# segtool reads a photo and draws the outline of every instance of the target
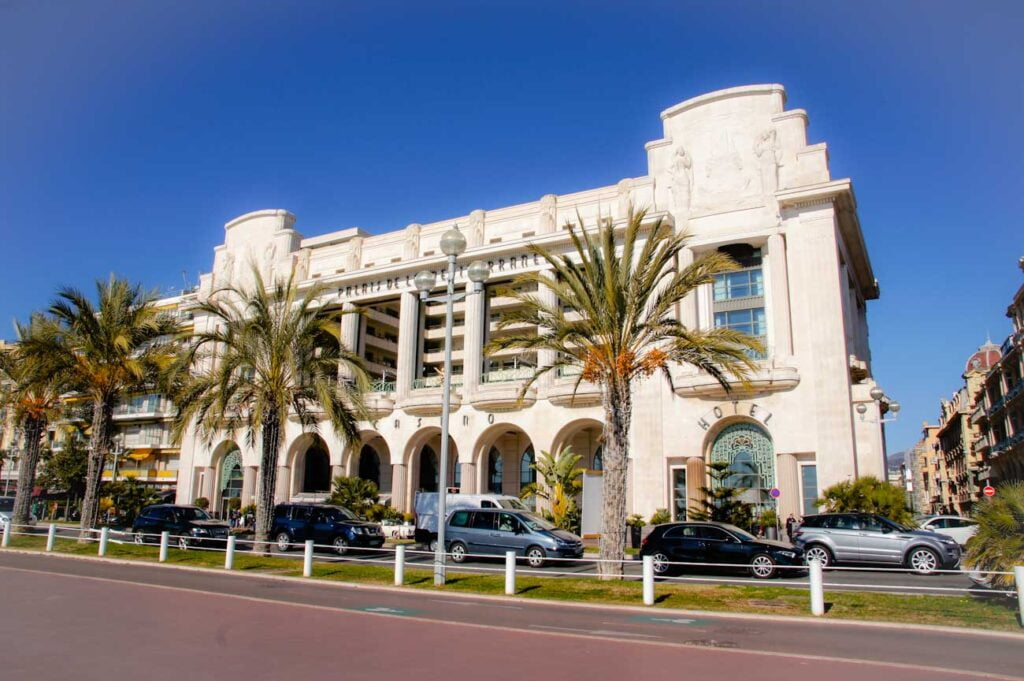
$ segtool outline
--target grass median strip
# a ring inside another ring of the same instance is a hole
[[[826,592],[827,618],[965,627],[980,629],[1019,631],[1014,605],[1009,599],[857,592]],[[713,585],[690,583],[660,583],[656,585],[656,607],[725,612],[808,616],[809,599],[807,590],[782,586]],[[594,603],[637,605],[641,603],[641,583],[637,581],[603,581],[593,578],[554,578],[516,576],[517,595],[526,598]],[[322,561],[314,563],[313,577],[318,579],[389,586],[393,584],[393,568],[388,565]],[[301,560],[272,556],[256,556],[240,550],[235,556],[235,570],[301,577]],[[450,569],[448,583],[439,590],[467,593],[504,594],[504,576],[500,572],[488,574],[459,573]],[[167,563],[219,569],[223,569],[224,554],[218,551],[182,550],[170,548]],[[111,558],[156,562],[158,555],[156,546],[109,543],[107,554]],[[434,589],[431,571],[406,564],[406,585],[416,589]],[[56,542],[55,552],[94,556],[97,551],[96,543],[78,544],[76,540],[62,537]],[[11,542],[11,548],[43,550],[46,537],[14,537]]]

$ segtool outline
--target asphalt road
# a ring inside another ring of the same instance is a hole
[[[940,681],[969,678],[1019,679],[1024,666],[1024,638],[898,627],[724,616],[685,616],[665,610],[586,607],[315,583],[300,580],[74,559],[58,555],[0,554],[4,617],[0,618],[0,638],[4,643],[0,676],[5,679],[103,681],[118,678],[154,681],[192,679],[242,680],[300,678],[391,679],[406,675],[430,681],[466,674],[492,679],[700,679],[817,680],[887,679]]]

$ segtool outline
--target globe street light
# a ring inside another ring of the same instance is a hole
[[[434,562],[434,584],[440,586],[446,582],[445,543],[447,476],[449,449],[449,428],[452,361],[453,310],[455,301],[464,299],[467,294],[456,294],[454,284],[457,258],[466,250],[467,241],[456,225],[441,236],[440,247],[448,259],[447,290],[445,295],[432,298],[428,297],[437,282],[433,272],[424,270],[415,275],[414,283],[423,302],[446,302],[446,311],[444,365],[442,392],[441,439],[437,512],[437,537]],[[489,274],[489,267],[483,261],[474,261],[468,268],[467,275],[473,283],[472,293],[480,293]]]

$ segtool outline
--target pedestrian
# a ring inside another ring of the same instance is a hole
[[[787,536],[790,543],[792,543],[793,537],[793,533],[797,522],[793,514],[790,513],[785,523],[785,527]]]

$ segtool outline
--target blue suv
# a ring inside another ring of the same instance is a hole
[[[312,504],[281,504],[276,506],[271,534],[279,552],[289,551],[293,544],[313,540],[316,545],[330,545],[338,555],[343,555],[351,548],[380,548],[384,543],[384,536],[379,524],[362,520],[349,510],[339,506]]]

